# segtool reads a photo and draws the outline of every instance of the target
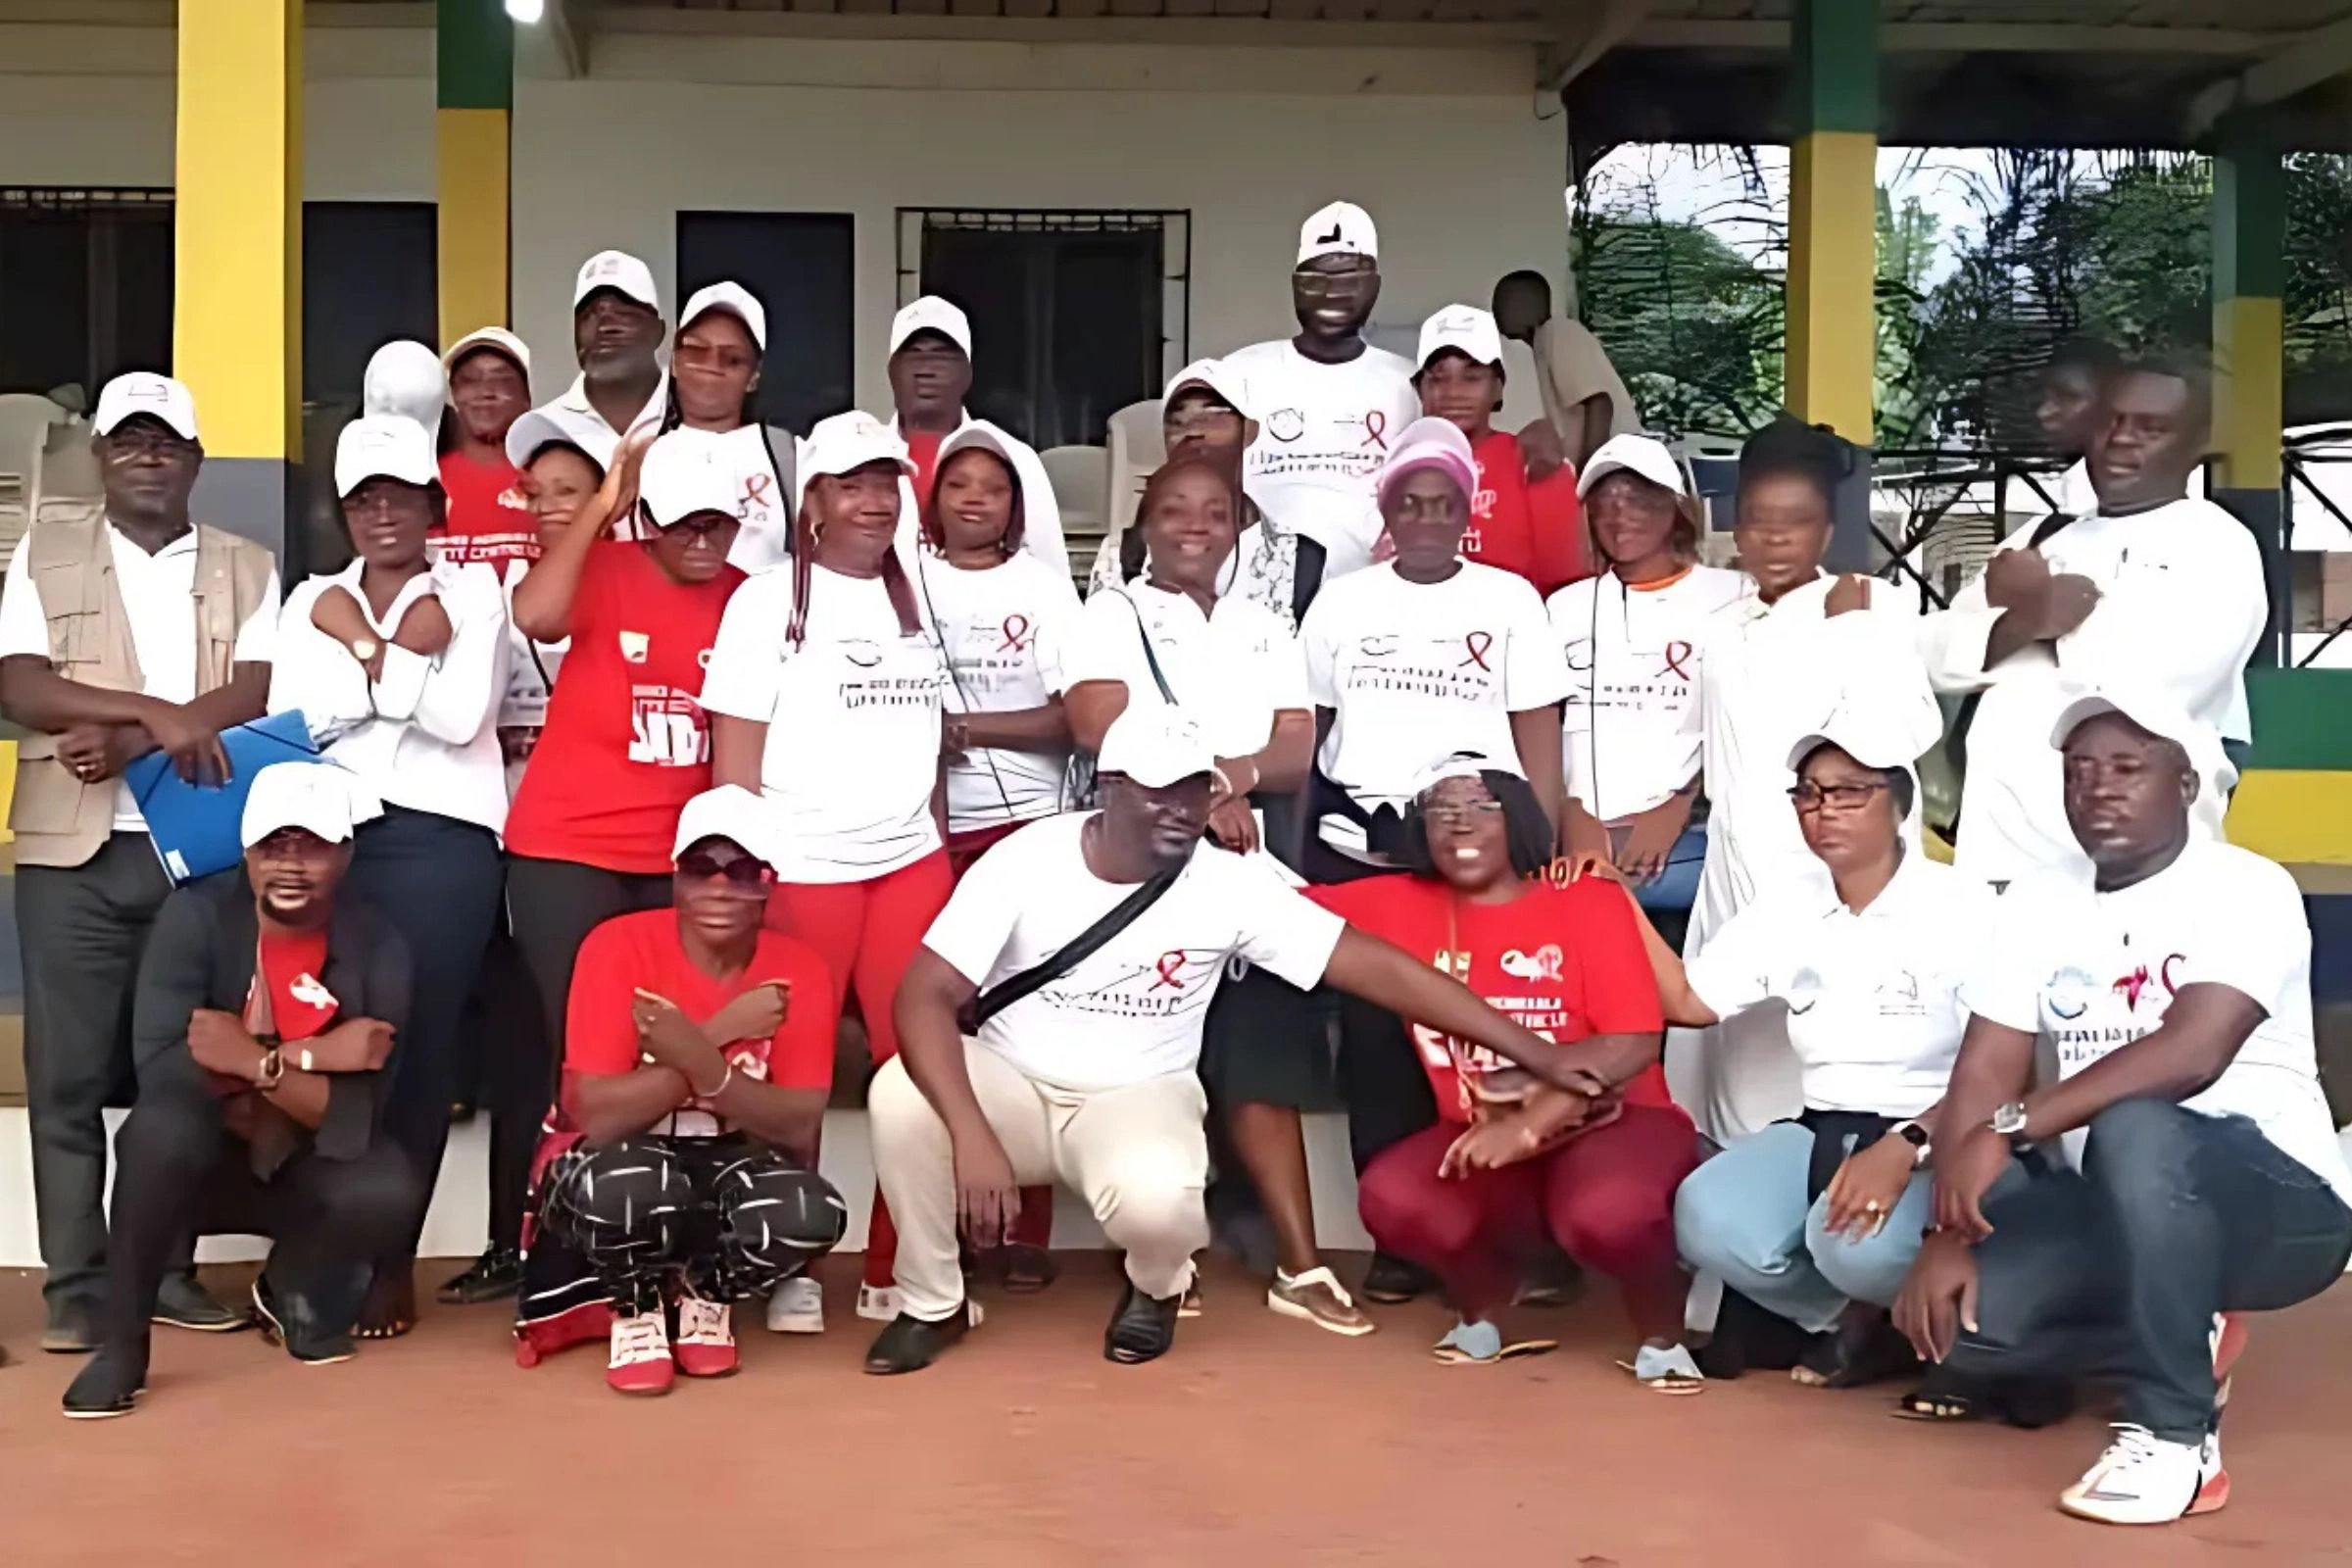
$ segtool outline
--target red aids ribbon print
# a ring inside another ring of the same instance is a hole
[[[1692,678],[1683,662],[1693,653],[1693,645],[1687,641],[1669,641],[1662,652],[1666,666],[1659,674],[1671,673],[1687,684]]]
[[[744,506],[746,510],[755,509],[765,510],[768,506],[768,493],[773,483],[773,475],[765,472],[755,472],[746,476]]]
[[[1465,668],[1474,665],[1482,671],[1493,672],[1486,657],[1494,640],[1493,634],[1482,631],[1474,631],[1465,635],[1464,640],[1467,656],[1456,667]]]
[[[1016,612],[1005,616],[1001,626],[1004,641],[1000,645],[998,652],[1023,652],[1030,638],[1030,620],[1026,615]]]
[[[1385,411],[1375,409],[1367,412],[1363,420],[1365,439],[1361,445],[1365,447],[1376,447],[1384,453],[1388,450],[1385,439],[1387,422]]]
[[[1184,950],[1174,950],[1161,955],[1155,961],[1156,977],[1150,989],[1153,991],[1163,988],[1181,990],[1183,985],[1181,971],[1186,958]]]

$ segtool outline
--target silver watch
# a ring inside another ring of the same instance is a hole
[[[1987,1125],[1997,1135],[2014,1140],[2023,1137],[2028,1121],[2027,1108],[2023,1101],[2014,1101],[2001,1105],[1994,1110]]]

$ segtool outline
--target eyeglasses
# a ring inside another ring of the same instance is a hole
[[[1430,803],[1423,808],[1424,814],[1429,820],[1444,825],[1458,825],[1500,815],[1505,809],[1500,802],[1491,799],[1466,803]]]
[[[1371,268],[1366,267],[1345,271],[1329,272],[1302,269],[1293,272],[1294,284],[1298,291],[1311,297],[1349,293],[1360,290],[1371,282],[1375,275]]]
[[[168,430],[131,425],[119,427],[106,438],[110,453],[120,458],[136,455],[172,457],[192,451],[196,444]]]
[[[1858,809],[1876,794],[1888,788],[1884,781],[1828,785],[1803,781],[1787,791],[1798,811],[1808,813],[1827,811],[1837,814]]]
[[[676,860],[676,873],[691,880],[702,881],[720,877],[736,888],[749,889],[760,888],[773,884],[776,874],[772,867],[755,858],[743,856],[722,863],[708,851],[691,850]]]

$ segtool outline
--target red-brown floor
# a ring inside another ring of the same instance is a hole
[[[869,1328],[849,1314],[849,1269],[828,1268],[833,1331],[815,1342],[774,1339],[748,1323],[744,1375],[632,1402],[603,1389],[601,1349],[581,1348],[525,1373],[513,1366],[502,1307],[430,1310],[417,1335],[338,1367],[303,1369],[249,1336],[210,1338],[158,1330],[151,1396],[132,1418],[67,1424],[56,1403],[77,1361],[34,1351],[39,1306],[30,1277],[0,1275],[0,1335],[17,1363],[0,1371],[0,1563],[479,1564],[629,1564],[847,1558],[870,1564],[1271,1564],[1899,1565],[2147,1563],[2341,1561],[2352,1549],[2351,1291],[2256,1325],[2228,1428],[2235,1500],[2220,1515],[2159,1531],[2120,1532],[2064,1519],[2050,1499],[2099,1448],[2104,1432],[2088,1418],[2038,1434],[1891,1421],[1883,1393],[1817,1394],[1760,1375],[1680,1401],[1637,1391],[1610,1364],[1623,1348],[1613,1305],[1599,1300],[1519,1325],[1564,1339],[1560,1354],[1490,1368],[1443,1368],[1425,1354],[1442,1319],[1430,1305],[1384,1310],[1376,1337],[1348,1343],[1266,1313],[1240,1275],[1212,1268],[1208,1311],[1160,1364],[1125,1370],[1100,1359],[1100,1333],[1113,1291],[1102,1259],[1086,1256],[1043,1298],[996,1301],[988,1326],[927,1373],[886,1382],[857,1372]]]

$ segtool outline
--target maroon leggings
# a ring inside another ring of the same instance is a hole
[[[1463,1317],[1482,1319],[1510,1301],[1522,1270],[1514,1248],[1547,1234],[1578,1262],[1619,1280],[1637,1326],[1645,1333],[1668,1332],[1680,1319],[1686,1283],[1677,1259],[1672,1212],[1675,1190],[1695,1164],[1695,1135],[1679,1109],[1629,1104],[1617,1120],[1525,1162],[1451,1178],[1439,1176],[1440,1159],[1463,1127],[1444,1121],[1386,1149],[1359,1177],[1359,1217],[1380,1250],[1420,1264],[1437,1273]]]

